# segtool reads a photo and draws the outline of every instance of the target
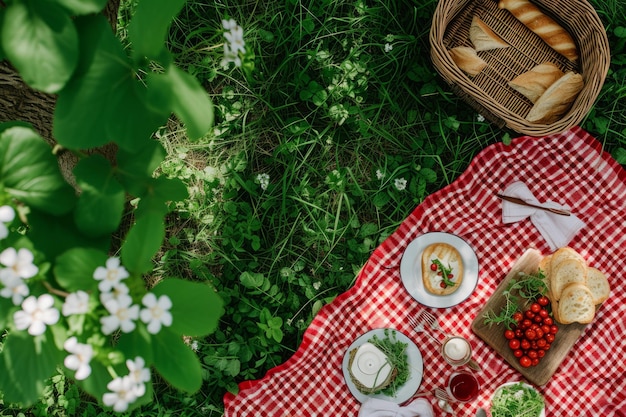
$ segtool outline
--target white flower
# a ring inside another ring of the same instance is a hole
[[[127,377],[117,377],[107,384],[107,387],[111,392],[104,393],[102,399],[103,404],[109,407],[112,407],[115,412],[123,412],[127,410],[129,405],[135,401],[139,397],[145,393],[145,385],[138,386],[132,381],[130,377],[126,376]],[[143,386],[144,393],[140,391]]]
[[[137,356],[134,361],[130,359],[126,360],[126,364],[129,370],[129,374],[128,376],[131,381],[136,384],[143,384],[146,382],[150,381],[150,369],[145,367],[145,360],[141,357]]]
[[[403,178],[399,178],[394,180],[394,184],[396,188],[398,191],[402,191],[406,188],[407,184],[407,180]]]
[[[129,289],[127,285],[121,282],[118,282],[112,286],[109,292],[104,292],[100,294],[100,300],[104,305],[108,301],[112,299],[116,299],[124,295],[129,295]]]
[[[319,290],[320,286],[321,288],[321,283],[320,281],[316,281],[316,282],[312,284],[312,285],[315,290]]]
[[[480,114],[478,114],[476,118],[477,121],[479,122],[483,122],[485,121],[485,117]]]
[[[68,294],[62,307],[62,313],[65,317],[75,314],[86,314],[89,310],[89,295],[85,292],[80,290],[76,292]]]
[[[385,176],[385,174],[379,169],[377,169],[376,172],[376,176],[378,180],[382,180]]]
[[[242,63],[238,52],[245,53],[245,42],[243,38],[243,31],[242,27],[238,25],[234,19],[230,19],[228,20],[222,20],[222,25],[227,32],[223,33],[226,40],[224,44],[224,56],[221,63],[222,67],[227,68],[230,63],[234,63],[236,67],[241,67]]]
[[[258,174],[256,178],[257,182],[260,184],[261,189],[265,191],[267,188],[268,187],[270,178],[269,175],[265,173],[260,173],[262,174]]]
[[[8,268],[8,270],[12,272],[17,276],[24,279],[30,278],[34,276],[38,273],[38,267],[33,264],[34,256],[32,252],[24,247],[17,250],[11,247],[4,250],[0,255],[0,263]]]
[[[59,310],[53,307],[54,301],[53,297],[48,294],[43,294],[38,298],[34,296],[30,296],[24,300],[21,306],[23,309],[14,313],[14,322],[17,329],[22,330],[28,329],[28,333],[34,336],[40,335],[44,333],[46,329],[46,325],[52,325],[58,322],[60,315]]]
[[[5,224],[12,222],[15,217],[15,211],[11,206],[5,205],[0,207],[0,239],[3,239],[7,237],[9,233],[9,231]]]
[[[0,291],[0,296],[7,298],[11,298],[14,305],[20,305],[25,297],[29,296],[29,289],[24,280],[8,270],[0,270],[0,282],[5,286]]]
[[[68,369],[76,371],[75,376],[76,380],[83,380],[91,374],[90,362],[94,355],[94,352],[92,346],[88,344],[78,343],[76,337],[71,337],[64,342],[64,349],[70,353],[64,360],[64,364]]]
[[[112,334],[115,330],[120,329],[125,333],[131,332],[135,329],[136,325],[133,320],[137,320],[139,316],[139,305],[132,305],[132,298],[127,295],[123,295],[118,298],[112,299],[103,304],[111,315],[101,318],[100,321],[102,325],[102,332],[106,335]]]
[[[384,50],[386,53],[391,51],[392,49],[393,51],[393,45],[389,43],[386,43],[384,46]]]
[[[222,25],[225,30],[230,30],[236,27],[237,25],[236,21],[232,18],[228,20],[224,19],[222,19]]]
[[[196,352],[199,350],[199,344],[197,340],[193,340],[190,346],[193,351]]]
[[[171,300],[167,295],[163,295],[158,298],[152,293],[148,293],[143,297],[142,302],[147,308],[141,310],[140,316],[142,321],[146,323],[148,331],[152,334],[157,334],[160,330],[162,325],[166,327],[172,325],[172,316],[169,310],[172,306]]]
[[[235,55],[240,51],[245,54],[245,42],[243,38],[243,29],[239,26],[235,24],[235,27],[231,28],[230,31],[225,33],[224,36],[229,43],[230,44],[230,48]]]
[[[120,259],[116,257],[111,257],[106,262],[106,267],[97,267],[93,274],[93,278],[100,281],[99,286],[98,286],[101,292],[106,292],[111,291],[112,288],[122,280],[128,277],[130,275],[127,271],[120,263]]]

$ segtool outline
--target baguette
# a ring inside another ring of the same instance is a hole
[[[610,293],[610,287],[606,276],[598,269],[593,267],[589,267],[587,273],[587,287],[591,290],[593,297],[593,301],[595,305],[599,304],[605,301],[609,297]]]
[[[560,78],[549,87],[539,98],[535,103],[525,118],[530,122],[548,124],[555,122],[569,109],[584,86],[584,82],[581,75],[570,71],[568,71],[565,75]]]
[[[558,301],[561,299],[564,288],[572,283],[586,284],[587,276],[587,268],[586,264],[576,259],[566,259],[560,263],[555,267],[552,268],[551,275],[551,293],[553,298]]]
[[[508,10],[512,15],[526,26],[530,30],[539,36],[546,44],[569,60],[575,62],[578,58],[578,51],[575,42],[568,32],[555,21],[551,18],[543,13],[540,9],[528,0],[500,0],[498,4],[499,8]]]
[[[455,64],[462,70],[471,76],[477,76],[487,65],[487,63],[479,57],[473,48],[460,46],[453,48],[448,51]]]
[[[545,62],[534,67],[530,70],[521,74],[509,82],[508,85],[529,99],[534,104],[552,84],[565,74],[555,65],[549,62]]]
[[[571,283],[563,291],[561,300],[558,303],[558,315],[559,321],[563,324],[568,324],[576,322],[584,324],[591,323],[595,316],[595,306],[592,293],[586,285],[578,283]]]
[[[477,16],[473,16],[469,32],[469,37],[476,51],[483,51],[508,47],[511,46],[499,36],[484,22]]]

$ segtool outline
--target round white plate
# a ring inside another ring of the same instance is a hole
[[[344,378],[351,392],[359,402],[363,403],[369,398],[375,398],[382,399],[396,403],[401,403],[409,399],[412,395],[416,393],[421,383],[423,374],[423,361],[421,353],[416,345],[404,334],[394,329],[386,329],[390,332],[395,333],[397,341],[408,344],[406,350],[410,374],[405,384],[397,389],[395,397],[388,396],[381,394],[368,395],[363,393],[356,387],[351,378],[349,372],[349,361],[350,357],[349,352],[365,343],[375,335],[380,339],[385,339],[385,329],[381,329],[372,330],[360,336],[349,346],[344,355],[342,367]]]
[[[442,232],[430,232],[422,235],[409,243],[402,256],[400,267],[400,274],[404,286],[411,296],[423,305],[438,308],[446,308],[456,305],[468,298],[474,290],[477,284],[479,267],[477,257],[474,251],[465,240],[453,234]],[[423,285],[421,259],[422,253],[426,247],[435,243],[446,243],[455,247],[459,252],[463,261],[464,276],[459,288],[454,292],[447,295],[436,295],[429,292]]]
[[[527,388],[529,388],[535,391],[537,391],[534,387],[521,381],[513,381],[515,382],[511,382],[505,383],[499,386],[494,392],[490,400],[490,404],[498,390],[502,388],[503,387],[520,383]],[[540,411],[539,417],[545,417],[545,398],[544,401],[544,407],[541,412]]]

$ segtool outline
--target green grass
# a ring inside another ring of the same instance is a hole
[[[165,384],[157,384],[155,402],[136,415],[221,416],[225,391],[235,392],[240,381],[261,378],[269,369],[287,360],[297,349],[308,324],[321,307],[352,286],[357,273],[372,252],[426,196],[454,181],[479,151],[490,144],[511,139],[519,134],[490,125],[451,92],[434,70],[429,57],[428,35],[436,1],[281,0],[222,2],[190,0],[174,22],[168,42],[178,64],[199,78],[210,93],[216,108],[215,132],[192,144],[186,139],[184,129],[174,120],[158,134],[169,154],[159,172],[182,179],[188,184],[191,196],[168,217],[168,233],[154,275],[177,276],[212,282],[227,304],[218,332],[193,344],[204,367],[205,383],[200,393],[187,395],[171,391]],[[597,103],[582,125],[624,164],[626,160],[626,22],[626,15],[618,1],[592,0],[608,32],[613,53],[611,70]],[[232,16],[243,28],[247,48],[246,69],[221,67],[222,45],[221,19]],[[58,398],[59,392],[48,396],[37,415],[64,415],[68,407],[48,399]],[[100,411],[92,402],[70,392],[84,416],[96,416]],[[119,35],[124,37],[124,24],[132,13],[132,1],[123,2]],[[263,190],[257,175],[269,175],[269,185]],[[396,180],[406,180],[406,189],[396,188]],[[65,395],[70,391],[65,385],[58,390]]]

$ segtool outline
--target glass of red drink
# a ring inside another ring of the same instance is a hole
[[[474,400],[477,398],[480,387],[478,380],[471,372],[460,370],[461,371],[456,371],[451,374],[448,379],[447,388],[448,393],[451,397],[460,402],[469,402]]]

